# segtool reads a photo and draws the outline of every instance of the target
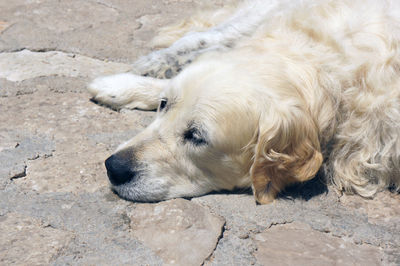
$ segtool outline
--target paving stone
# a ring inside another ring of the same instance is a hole
[[[5,265],[42,265],[49,264],[58,254],[62,253],[63,249],[71,242],[74,236],[71,232],[55,229],[45,224],[39,220],[28,217],[15,213],[8,213],[8,214],[0,216],[0,255],[0,264]]]
[[[41,90],[44,90],[48,92],[62,93],[71,92],[78,93],[82,93],[86,92],[86,85],[88,84],[89,78],[83,78],[85,77],[78,78],[53,75],[48,76],[42,76],[38,77],[17,82],[8,81],[8,80],[4,78],[0,78],[0,97],[8,97],[25,95],[34,93]]]
[[[59,231],[72,233],[72,239],[64,245],[60,252],[54,253],[50,252],[49,263],[40,264],[70,265],[162,265],[162,261],[156,254],[133,237],[129,232],[130,220],[125,212],[131,203],[121,200],[107,189],[93,193],[74,194],[70,193],[44,193],[40,194],[29,191],[21,192],[16,184],[10,184],[6,190],[0,191],[0,217],[15,213],[19,215],[9,223],[3,223],[1,231],[10,231],[10,238],[20,239],[15,228],[16,220],[26,219],[21,217],[27,217],[34,220],[43,225],[45,229],[51,228]],[[25,246],[20,242],[6,242],[5,251],[10,252],[27,246],[31,247],[30,254],[40,253],[43,249],[34,238],[25,238]],[[25,261],[25,257],[21,257],[14,262],[20,265],[30,265],[36,261],[29,259]],[[25,232],[31,230],[28,223],[21,223],[21,230]],[[5,252],[0,252],[0,259],[7,258]],[[61,234],[62,239],[69,239]],[[8,240],[1,238],[0,242]]]
[[[0,53],[0,78],[4,78],[10,81],[21,81],[38,77],[55,75],[71,77],[89,77],[93,78],[97,76],[127,72],[132,68],[128,65],[118,63],[106,62],[79,55],[65,53],[56,51],[44,52],[32,52],[28,50],[23,50],[19,52],[5,53]]]
[[[77,86],[86,84],[80,80],[66,80],[61,91],[56,91],[61,85],[60,77],[51,76],[47,78],[38,78],[31,82],[27,80],[23,82],[26,86],[33,83],[41,85],[35,92],[35,98],[30,94],[25,94],[12,98],[13,104],[9,104],[10,97],[0,98],[0,112],[4,114],[0,118],[0,144],[3,150],[0,154],[0,158],[4,158],[7,162],[0,170],[8,178],[2,180],[3,186],[10,177],[19,176],[12,181],[24,190],[40,192],[74,192],[83,191],[92,192],[109,185],[103,162],[114,150],[121,143],[128,140],[150,123],[155,113],[132,111],[119,113],[97,105],[89,101],[89,93],[81,94],[81,88]],[[39,144],[27,146],[24,142],[16,149],[17,141],[22,141],[24,137],[7,137],[8,127],[13,128],[14,135],[21,134],[31,136],[38,135],[52,143],[51,151],[38,157],[36,153],[40,152]],[[5,159],[13,156],[15,163],[10,159]],[[28,157],[23,158],[25,152]],[[27,160],[36,157],[34,160]],[[4,150],[7,146],[8,151]]]
[[[100,59],[107,59],[131,64],[137,57],[150,51],[149,43],[160,27],[188,16],[197,10],[221,6],[226,0],[181,1],[147,0],[126,1],[122,0],[90,0],[86,1],[76,0],[61,1],[51,0],[28,1],[22,0],[14,1],[0,0],[0,19],[10,25],[0,36],[0,51],[7,52],[25,49],[37,51],[44,51],[54,50],[80,54]],[[145,15],[148,19],[148,23],[143,24],[141,19]]]
[[[1,33],[10,26],[9,23],[8,23],[4,21],[0,21],[0,33]]]
[[[243,266],[250,265],[262,265],[257,262],[257,258],[253,255],[257,248],[253,240],[248,237],[238,236],[228,231],[225,231],[223,236],[220,240],[217,247],[212,256],[205,261],[204,265],[210,266],[227,265]]]
[[[317,232],[328,233],[335,237],[346,239],[355,244],[368,244],[377,247],[384,248],[383,264],[394,265],[399,260],[400,234],[397,223],[397,214],[388,212],[386,215],[392,217],[384,222],[374,223],[370,222],[366,213],[362,211],[349,206],[343,206],[335,192],[330,191],[326,194],[324,193],[313,197],[307,201],[297,198],[291,199],[281,198],[268,205],[255,205],[253,196],[240,194],[236,195],[229,195],[221,194],[209,195],[192,199],[196,203],[209,207],[212,211],[225,219],[226,223],[225,228],[238,239],[246,239],[252,235],[261,233],[270,228],[280,224],[286,224],[294,222],[300,222],[309,226]],[[224,252],[217,252],[223,242],[223,237],[214,254],[215,261],[223,261],[238,255],[237,249],[231,248],[224,248]],[[246,262],[239,265],[255,263],[251,253],[240,258]],[[361,202],[366,200],[357,196],[356,201]],[[397,208],[393,206],[389,209]]]
[[[340,198],[340,202],[347,206],[361,211],[362,212],[367,214],[369,222],[377,224],[382,223],[395,225],[398,231],[400,231],[400,205],[398,204],[400,200],[400,194],[396,193],[392,193],[388,191],[384,191],[379,193],[378,193],[374,199],[362,199],[355,195],[344,195]]]
[[[19,134],[14,131],[4,131],[0,133],[0,160],[1,164],[0,171],[0,189],[4,189],[11,179],[16,179],[26,177],[26,170],[28,162],[44,156],[50,156],[54,149],[54,143],[50,140],[43,137],[30,136],[23,133]]]
[[[383,258],[383,253],[380,248],[368,245],[356,245],[350,241],[345,239],[331,236],[314,230],[309,225],[298,223],[291,223],[293,224],[279,225],[275,226],[261,233],[257,234],[253,237],[257,246],[257,251],[254,253],[258,263],[265,265],[302,265],[306,266],[321,265],[381,265]]]
[[[135,205],[128,215],[131,220],[131,224],[132,234],[146,245],[152,248],[163,260],[166,265],[201,265],[212,253],[221,234],[224,223],[223,219],[208,212],[208,210],[192,202],[182,199],[177,199],[155,204],[143,204]]]

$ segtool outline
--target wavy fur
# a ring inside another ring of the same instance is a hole
[[[118,84],[117,76],[106,77],[107,81],[95,82],[90,86],[94,97],[117,108],[135,106],[135,98],[126,102],[125,96],[130,89],[135,92],[128,95],[147,95],[152,98],[139,101],[148,103],[149,110],[156,107],[158,98],[149,93],[138,93],[144,89],[156,88],[154,92],[161,92],[160,98],[169,99],[168,111],[160,111],[155,122],[144,132],[120,148],[136,150],[136,159],[146,165],[146,173],[140,182],[140,191],[135,189],[135,182],[128,183],[118,188],[127,198],[158,200],[174,197],[200,195],[213,190],[252,186],[257,202],[268,203],[288,184],[307,180],[313,177],[322,165],[325,170],[326,176],[339,191],[356,193],[364,197],[371,197],[378,191],[391,187],[398,191],[400,187],[400,7],[399,1],[381,0],[261,1],[245,1],[235,9],[230,7],[215,14],[204,14],[178,26],[163,29],[163,38],[158,38],[158,43],[174,43],[169,47],[152,53],[136,61],[137,73],[160,78],[171,77],[170,81],[163,81],[131,75],[121,94],[110,88],[110,84]],[[190,131],[205,135],[207,146],[191,146],[179,139],[188,125],[198,127]],[[185,33],[197,25],[203,32]],[[152,195],[152,189],[164,192]],[[225,22],[217,23],[223,17]],[[134,86],[140,81],[141,86]]]

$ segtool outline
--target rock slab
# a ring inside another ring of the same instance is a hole
[[[0,255],[0,265],[45,265],[50,263],[54,257],[56,257],[71,241],[73,237],[73,233],[52,228],[38,220],[15,213],[9,213],[0,217]]]
[[[156,204],[140,204],[135,206],[128,214],[131,220],[131,227],[133,235],[147,246],[151,247],[155,253],[161,257],[166,265],[201,265],[205,259],[211,255],[222,232],[224,224],[224,220],[217,216],[212,214],[203,207],[187,200],[181,199],[176,199]]]
[[[84,56],[56,51],[42,52],[32,52],[28,50],[22,50],[22,51],[11,53],[0,53],[0,77],[14,82],[21,81],[38,77],[43,76],[57,75],[71,77],[88,77],[93,78],[97,76],[126,72],[132,68],[129,65],[110,62],[105,62]]]
[[[292,223],[294,224],[278,225],[273,227],[260,234],[255,234],[254,239],[257,246],[257,250],[255,254],[257,261],[263,265],[284,265],[313,266],[324,265],[328,266],[341,265],[345,266],[356,265],[381,265],[383,255],[379,248],[368,245],[356,245],[350,241],[341,238],[333,237],[325,233],[312,230],[308,225],[299,223]]]

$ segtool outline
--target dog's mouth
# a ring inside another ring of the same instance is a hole
[[[111,191],[117,195],[122,199],[128,201],[139,203],[157,203],[168,199],[166,198],[159,198],[153,197],[150,195],[139,193],[122,188],[124,187],[119,187],[111,186]]]
[[[145,176],[143,171],[139,171],[130,181],[122,184],[115,185],[110,181],[112,185],[111,190],[115,193],[121,198],[125,200],[137,202],[144,202],[149,203],[158,202],[169,199],[169,186],[162,182],[157,181],[158,179],[149,178]]]

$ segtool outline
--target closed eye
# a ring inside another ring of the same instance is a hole
[[[167,105],[168,101],[168,99],[164,98],[160,100],[160,102],[159,106],[158,111],[160,111],[164,110]]]
[[[205,135],[205,133],[195,127],[191,127],[185,131],[183,137],[184,142],[189,142],[195,145],[196,146],[200,146],[208,144],[208,143],[204,135]]]

